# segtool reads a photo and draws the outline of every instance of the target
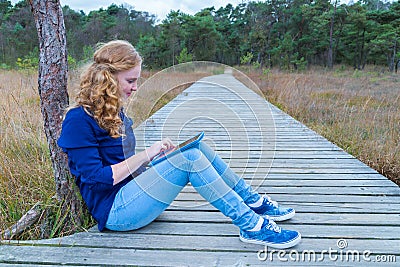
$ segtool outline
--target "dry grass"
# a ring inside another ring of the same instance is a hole
[[[0,76],[1,91],[0,106],[0,194],[0,229],[4,229],[17,220],[38,201],[42,201],[46,204],[49,204],[48,200],[54,195],[54,184],[52,176],[52,169],[47,146],[43,129],[42,117],[40,116],[39,97],[36,89],[37,79],[36,75],[14,71],[8,72],[1,71]]]
[[[395,74],[383,74],[375,71],[357,72],[342,70],[331,71],[315,70],[304,73],[284,73],[277,71],[270,71],[266,73],[253,72],[249,75],[252,80],[256,82],[264,93],[267,99],[292,116],[370,166],[400,185],[400,76]]]

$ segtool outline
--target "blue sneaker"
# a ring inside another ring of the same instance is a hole
[[[276,201],[272,201],[270,197],[269,196],[265,196],[263,197],[264,199],[262,205],[258,207],[254,208],[255,207],[250,207],[254,212],[267,219],[271,219],[275,221],[282,221],[287,220],[291,218],[295,215],[295,210],[292,208],[285,208],[279,205]]]
[[[284,230],[279,227],[274,221],[268,219],[264,219],[264,222],[260,231],[245,231],[241,230],[239,238],[243,242],[255,244],[259,244],[279,249],[284,249],[292,247],[299,243],[301,240],[301,236],[299,232],[290,230]]]

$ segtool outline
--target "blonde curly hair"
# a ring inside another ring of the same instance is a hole
[[[86,111],[95,118],[100,127],[108,131],[110,136],[116,138],[121,136],[121,131],[122,121],[119,115],[123,105],[120,94],[118,81],[116,75],[118,72],[128,70],[141,64],[142,59],[134,47],[129,42],[120,40],[114,40],[100,45],[94,54],[93,61],[82,75],[80,81],[80,89],[75,100],[77,106],[83,106]]]

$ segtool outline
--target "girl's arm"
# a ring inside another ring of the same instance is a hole
[[[113,181],[114,179],[113,185],[115,185],[122,181],[126,178],[132,173],[144,164],[150,161],[157,155],[163,151],[173,148],[174,146],[170,139],[166,138],[162,140],[155,143],[150,147],[141,152],[138,153],[119,163],[110,166],[112,170],[113,176]]]

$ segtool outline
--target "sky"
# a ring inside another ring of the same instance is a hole
[[[135,10],[140,11],[146,11],[157,16],[157,17],[161,22],[171,10],[179,10],[185,13],[193,15],[197,12],[204,8],[213,6],[217,9],[220,7],[225,7],[229,2],[234,6],[240,3],[248,1],[244,0],[97,0],[93,1],[77,0],[61,0],[61,5],[63,6],[68,5],[72,9],[78,11],[83,10],[87,15],[92,10],[97,10],[102,7],[106,8],[113,3],[118,5],[127,4],[134,7]],[[13,5],[21,0],[12,0]]]
[[[213,6],[217,9],[220,7],[225,7],[229,2],[234,6],[240,3],[245,3],[250,0],[96,0],[92,1],[78,0],[60,0],[62,6],[68,5],[72,9],[76,11],[83,10],[87,14],[93,10],[99,10],[101,7],[106,8],[112,4],[118,4],[116,5],[126,4],[133,7],[137,11],[146,11],[157,16],[158,22],[161,22],[171,10],[179,10],[185,13],[192,15],[204,8]],[[347,3],[351,1],[355,2],[358,0],[340,0],[339,3]],[[22,1],[20,0],[11,0],[12,4]]]
[[[171,10],[179,10],[185,13],[192,15],[204,8],[213,6],[217,9],[220,7],[225,7],[229,2],[234,6],[240,3],[250,1],[248,0],[97,0],[93,1],[77,0],[60,0],[62,6],[67,5],[72,9],[76,11],[83,10],[87,14],[93,10],[99,10],[101,7],[106,8],[114,3],[118,5],[125,4],[133,6],[136,11],[146,11],[157,16],[157,19],[161,22]],[[22,1],[20,0],[11,0],[12,4]],[[352,0],[340,0],[341,3],[346,3]]]

